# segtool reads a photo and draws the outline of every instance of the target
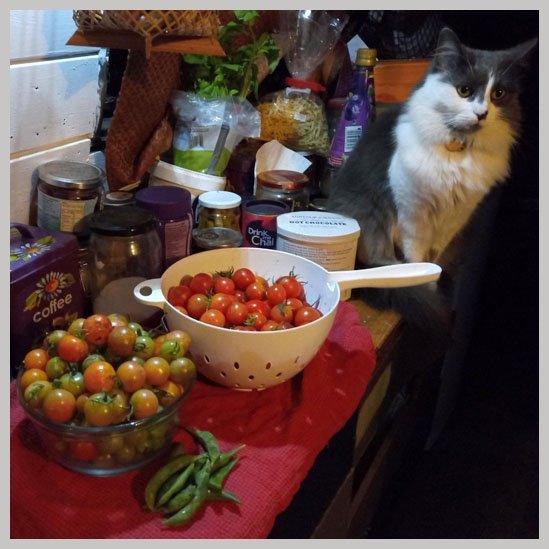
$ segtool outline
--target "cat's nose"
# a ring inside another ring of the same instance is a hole
[[[477,112],[476,114],[478,121],[479,121],[483,120],[487,118],[488,110],[483,110],[485,111]]]

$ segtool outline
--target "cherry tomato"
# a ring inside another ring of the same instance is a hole
[[[266,301],[262,301],[257,299],[253,299],[245,303],[249,313],[256,312],[260,312],[264,314],[268,319],[271,312],[271,307]]]
[[[168,381],[170,373],[169,363],[164,359],[160,357],[153,357],[144,363],[144,368],[146,375],[146,383],[155,386],[160,386],[164,384]]]
[[[119,357],[126,357],[134,353],[134,347],[137,337],[134,331],[126,326],[117,326],[108,334],[108,349],[115,355]]]
[[[246,287],[245,294],[248,300],[261,300],[265,297],[266,289],[264,286],[257,282],[255,282]]]
[[[133,463],[135,459],[136,452],[133,446],[124,445],[120,450],[115,453],[117,461],[122,464],[126,464]]]
[[[98,449],[93,443],[89,441],[78,440],[74,440],[69,443],[70,452],[73,458],[82,461],[92,461],[96,459],[98,455]]]
[[[48,360],[45,371],[49,379],[55,379],[60,377],[69,370],[69,365],[67,362],[56,356]]]
[[[23,374],[21,378],[21,386],[22,392],[32,383],[39,381],[48,381],[48,377],[45,371],[40,369],[27,369]]]
[[[249,269],[245,268],[241,268],[234,272],[231,278],[235,285],[238,290],[244,290],[251,284],[255,282],[255,276],[253,272]]]
[[[187,303],[187,309],[188,313],[192,318],[199,319],[206,310],[207,310],[209,302],[208,297],[203,294],[199,293],[191,296]]]
[[[185,315],[188,315],[188,312],[186,308],[179,306],[175,306],[176,309],[180,312]]]
[[[132,393],[142,388],[146,380],[146,373],[144,367],[136,362],[126,361],[119,365],[116,374],[121,383],[124,390],[129,393]]]
[[[292,328],[296,327],[291,323],[286,321],[280,322],[277,329],[279,330],[283,330]]]
[[[181,395],[181,389],[172,381],[167,381],[165,384],[159,387],[160,391],[162,391],[160,398],[160,402],[162,406],[168,406],[177,400]]]
[[[188,354],[187,353],[191,344],[191,339],[188,333],[184,331],[180,330],[174,330],[166,334],[166,341],[177,341],[180,346],[182,355]]]
[[[286,292],[287,298],[300,298],[303,291],[303,287],[301,283],[297,280],[295,276],[291,275],[287,275],[282,277],[277,280],[277,284],[281,284],[284,288]]]
[[[223,276],[215,276],[214,279],[214,292],[219,293],[233,295],[236,289],[234,281],[230,278]]]
[[[282,284],[275,284],[269,287],[266,292],[266,296],[270,305],[272,306],[280,304],[284,302],[287,297],[286,292]]]
[[[92,354],[87,357],[84,360],[81,365],[81,366],[83,373],[87,368],[88,366],[94,362],[103,361],[105,361],[105,359],[102,355],[98,354]]]
[[[115,313],[107,315],[109,320],[110,320],[112,327],[127,326],[129,322],[128,318],[125,316],[121,314]]]
[[[240,290],[236,290],[234,294],[235,300],[243,303],[247,301],[246,297],[245,292],[244,292]]]
[[[136,337],[133,351],[135,356],[139,357],[145,360],[152,357],[154,353],[154,349],[155,345],[154,340],[150,336],[140,335]]]
[[[83,318],[78,318],[71,323],[68,329],[68,333],[77,337],[80,339],[84,339],[84,335],[83,326],[85,319]]]
[[[169,371],[170,371],[169,379],[178,384],[181,384],[186,387],[196,378],[196,366],[192,360],[186,357],[181,357],[171,362]]]
[[[285,304],[291,307],[291,308],[294,312],[303,307],[303,302],[300,300],[296,298],[291,297],[286,299]]]
[[[84,406],[90,395],[86,394],[81,394],[83,395],[78,396],[76,400],[76,408],[78,413],[80,414],[84,414]]]
[[[29,384],[24,391],[24,399],[27,404],[33,408],[37,409],[42,407],[43,401],[46,395],[51,391],[53,387],[51,383],[48,381],[41,380],[43,381],[36,381]]]
[[[179,283],[180,286],[189,286],[191,281],[192,281],[193,276],[191,275],[184,275],[181,279]]]
[[[210,309],[201,314],[200,321],[211,325],[220,327],[224,327],[226,321],[225,316],[222,312],[215,309]]]
[[[24,365],[25,369],[36,369],[45,370],[47,363],[49,359],[48,353],[44,349],[38,348],[32,350],[27,353],[24,359]]]
[[[68,334],[68,332],[61,330],[55,330],[47,335],[44,341],[44,345],[50,357],[57,355],[57,347],[59,342],[62,338]]]
[[[139,323],[133,321],[128,323],[128,328],[129,328],[135,332],[137,337],[144,335],[148,335],[147,334],[143,328]]]
[[[189,285],[189,287],[193,294],[208,294],[213,287],[214,283],[213,277],[209,274],[205,273],[199,273],[194,276]]]
[[[85,340],[90,344],[101,346],[106,344],[109,333],[114,328],[109,317],[103,314],[94,314],[85,319],[82,328]]]
[[[228,323],[235,325],[239,325],[243,324],[247,317],[249,311],[247,305],[243,303],[237,301],[230,304],[226,312],[226,319]]]
[[[270,318],[275,321],[279,323],[283,322],[287,322],[292,323],[294,317],[294,313],[291,307],[284,303],[280,303],[272,308],[271,311]]]
[[[136,419],[141,419],[155,414],[158,410],[159,403],[155,394],[151,391],[147,389],[140,389],[132,394],[130,401],[133,409],[133,413]]]
[[[232,329],[239,331],[257,331],[257,328],[253,326],[246,325],[244,326],[236,326]]]
[[[43,412],[46,418],[52,421],[59,422],[66,422],[71,420],[74,416],[76,412],[75,398],[73,394],[66,390],[61,388],[54,388],[45,396],[42,407]]]
[[[58,355],[60,358],[69,362],[78,362],[83,360],[88,355],[89,351],[88,346],[86,342],[72,335],[66,335],[59,341],[57,349]]]
[[[166,339],[166,335],[161,335],[154,339],[154,349],[153,356],[158,356],[160,352],[160,349],[162,345]]]
[[[109,425],[113,422],[114,418],[113,399],[104,392],[100,392],[91,395],[86,401],[84,405],[84,413],[86,421],[90,426],[105,426]]]
[[[189,287],[190,286],[174,286],[169,289],[168,294],[168,302],[174,306],[178,306],[185,307],[187,302],[189,298],[193,293]]]
[[[84,393],[84,375],[80,372],[76,372],[72,373],[66,373],[62,375],[60,379],[61,387],[66,390],[73,394],[75,398],[79,396]]]
[[[256,275],[255,274],[255,278],[254,282],[258,284],[264,288],[265,290],[267,289],[269,285],[267,280],[263,277]]]
[[[183,349],[178,340],[170,340],[166,339],[160,348],[158,355],[169,363],[177,358],[184,356]]]
[[[128,398],[126,394],[122,389],[116,389],[111,392],[110,396],[112,399],[112,418],[111,423],[120,423],[126,420],[130,411],[130,407],[128,402]]]
[[[256,329],[260,329],[266,323],[268,319],[263,313],[257,311],[248,314],[246,321],[246,325],[254,326]]]
[[[279,325],[277,321],[271,320],[267,320],[263,326],[261,327],[261,331],[275,331],[277,330]]]
[[[91,363],[84,373],[84,383],[86,391],[92,393],[98,393],[102,391],[111,391],[113,387],[116,374],[114,369],[110,363],[102,361]]]
[[[299,326],[310,323],[318,319],[322,316],[321,312],[317,309],[309,306],[304,306],[298,310],[295,314],[294,322],[295,326]]]
[[[212,296],[209,309],[217,310],[225,314],[229,306],[233,303],[233,299],[231,295],[221,293],[217,293]]]

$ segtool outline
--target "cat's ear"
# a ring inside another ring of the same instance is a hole
[[[463,60],[464,54],[463,46],[454,31],[447,27],[445,27],[440,31],[436,49],[434,53],[433,64],[434,68],[439,70],[450,69]]]
[[[529,64],[532,56],[538,45],[538,38],[536,37],[509,49],[505,52],[509,62],[525,69]]]

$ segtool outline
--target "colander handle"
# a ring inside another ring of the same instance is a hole
[[[338,271],[330,272],[328,277],[331,282],[336,282],[342,291],[347,289],[372,287],[383,288],[391,288],[412,286],[424,284],[438,280],[441,272],[441,267],[435,264],[423,262],[425,263],[407,263],[391,265],[359,270],[347,271]]]
[[[161,286],[161,278],[150,279],[137,284],[134,288],[134,296],[139,302],[145,305],[154,306],[163,309],[164,307],[165,299],[162,293]]]

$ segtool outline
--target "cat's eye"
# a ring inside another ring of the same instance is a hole
[[[460,85],[462,86],[457,86],[457,88],[456,89],[460,97],[465,98],[469,97],[471,95],[472,91],[470,87],[465,85]]]
[[[504,89],[500,88],[496,88],[491,91],[491,99],[494,100],[499,100],[506,96],[506,92]]]

